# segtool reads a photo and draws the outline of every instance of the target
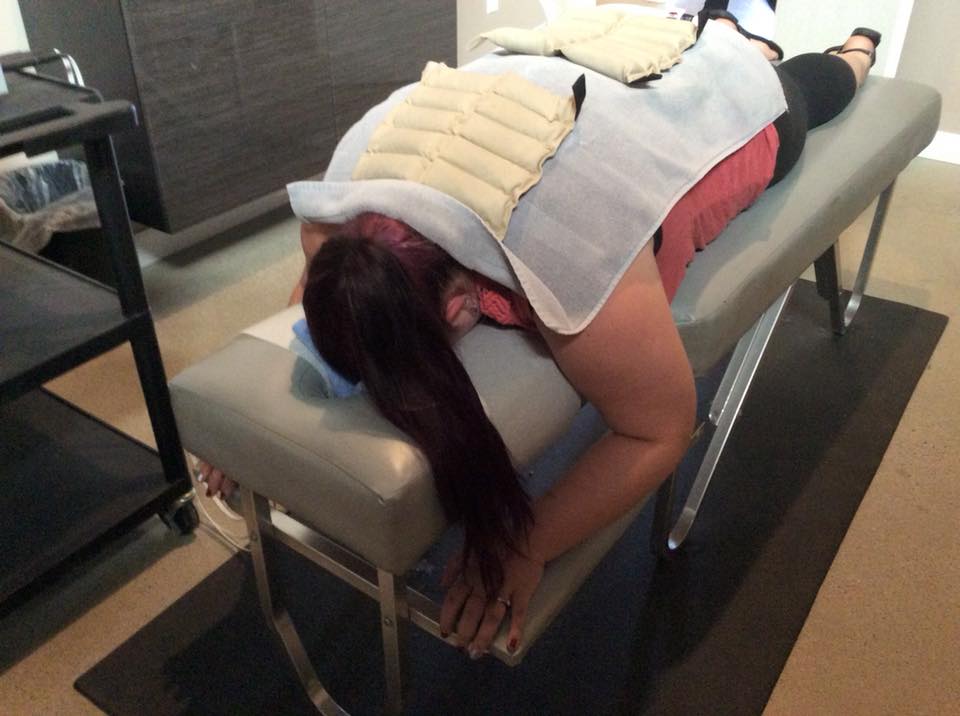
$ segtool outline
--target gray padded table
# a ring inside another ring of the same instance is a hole
[[[326,399],[321,382],[306,362],[289,350],[299,308],[292,308],[237,337],[230,345],[179,375],[170,386],[184,446],[233,475],[254,497],[245,506],[248,522],[298,547],[270,524],[264,496],[284,504],[298,520],[331,540],[331,551],[350,561],[359,556],[370,576],[357,578],[322,556],[315,560],[382,603],[384,636],[391,709],[399,705],[402,642],[393,619],[409,620],[438,636],[435,608],[405,589],[402,577],[447,527],[426,466],[418,451],[361,396],[345,399]],[[674,316],[696,374],[702,374],[729,352],[771,306],[782,302],[793,283],[811,264],[830,252],[838,237],[878,195],[887,196],[895,178],[934,136],[939,119],[940,97],[928,87],[904,81],[870,78],[844,114],[810,134],[804,156],[790,175],[741,215],[694,261],[672,305]],[[528,463],[565,432],[582,402],[557,369],[540,340],[518,331],[482,326],[468,335],[458,348],[491,418],[520,464]],[[640,510],[639,504],[628,515],[550,564],[530,610],[521,651],[509,655],[502,631],[491,653],[510,665],[517,663]],[[305,663],[306,656],[259,565],[263,603],[318,707],[334,714],[337,709]],[[771,331],[779,309],[767,321]]]

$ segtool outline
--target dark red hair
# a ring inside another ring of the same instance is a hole
[[[308,268],[303,304],[308,327],[317,349],[338,372],[353,380],[362,380],[372,400],[383,415],[415,441],[430,463],[440,501],[449,520],[462,523],[465,535],[464,560],[476,559],[488,595],[496,595],[503,581],[502,559],[508,551],[522,548],[533,519],[529,497],[523,489],[504,442],[486,414],[469,377],[450,343],[443,317],[443,293],[455,272],[463,268],[448,254],[402,222],[377,214],[365,213],[344,224],[317,252]]]

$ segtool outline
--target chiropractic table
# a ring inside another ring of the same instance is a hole
[[[406,437],[379,415],[364,395],[328,399],[314,369],[292,350],[292,325],[303,313],[297,305],[247,330],[219,351],[178,375],[170,384],[176,418],[185,448],[223,470],[240,484],[261,602],[266,618],[280,636],[314,704],[323,713],[345,713],[321,685],[269,574],[261,535],[280,540],[380,603],[388,713],[402,710],[404,629],[410,622],[439,638],[439,605],[407,586],[405,576],[448,527],[424,459]],[[669,525],[674,480],[668,480],[658,493],[652,543],[657,551],[678,548],[687,535],[768,340],[796,279],[814,263],[819,294],[827,300],[834,332],[841,335],[859,306],[896,177],[934,137],[939,122],[940,97],[933,89],[907,81],[871,77],[841,116],[810,133],[802,158],[789,175],[742,214],[692,262],[671,308],[695,375],[702,376],[733,351],[702,432],[711,436],[703,461],[676,525]],[[559,371],[538,337],[523,332],[481,324],[464,338],[458,349],[488,412],[520,467],[530,463],[565,433],[583,402]],[[506,628],[496,638],[490,654],[511,666],[518,663],[642,508],[643,503],[594,536],[549,564],[530,606],[522,642],[513,655],[506,650]],[[841,293],[835,247],[839,234],[880,196],[855,286],[845,302]],[[291,516],[272,513],[268,499],[286,506]]]

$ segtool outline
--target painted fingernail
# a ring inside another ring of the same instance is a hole
[[[517,648],[518,644],[518,640],[515,636],[515,638],[511,639],[508,645],[508,650],[511,654],[515,652]]]

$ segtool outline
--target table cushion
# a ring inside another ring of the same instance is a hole
[[[364,394],[348,398],[327,398],[323,378],[302,358],[287,347],[294,339],[291,326],[303,312],[296,306],[248,330],[218,352],[179,374],[170,384],[174,410],[185,449],[211,462],[246,486],[288,507],[300,520],[380,567],[401,574],[413,566],[447,526],[427,466],[419,450],[396,428],[378,414]],[[519,466],[528,463],[566,431],[582,402],[561,374],[540,339],[520,330],[481,325],[464,338],[459,348],[466,367],[491,418]]]

